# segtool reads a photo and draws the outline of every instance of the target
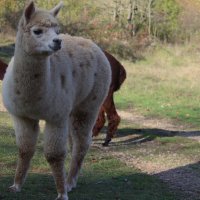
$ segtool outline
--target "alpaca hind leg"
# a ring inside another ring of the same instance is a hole
[[[66,173],[64,165],[67,151],[66,149],[67,137],[67,129],[66,125],[62,125],[58,126],[47,122],[46,125],[45,131],[44,148],[44,153],[47,160],[51,167],[58,194],[57,200],[68,200],[66,184]]]
[[[76,186],[79,172],[82,165],[82,163],[91,143],[92,135],[92,130],[94,122],[95,122],[97,110],[95,114],[96,115],[92,114],[90,115],[89,113],[79,112],[74,116],[73,125],[72,142],[73,142],[72,157],[70,165],[70,167],[67,179],[67,187],[68,191],[71,191],[73,187],[74,189]]]
[[[105,118],[105,114],[103,106],[102,106],[99,112],[99,114],[94,127],[93,130],[93,137],[99,136],[98,135],[99,133],[103,127],[105,123],[106,119]]]
[[[105,142],[104,141],[103,146],[108,146],[109,143],[113,137],[117,130],[118,126],[120,122],[120,118],[116,110],[113,98],[113,96],[110,97],[110,102],[106,105],[105,106],[105,110],[107,115],[108,121],[108,126]]]
[[[9,188],[10,191],[15,192],[19,192],[25,180],[30,163],[31,159],[33,156],[35,151],[35,147],[39,130],[39,128],[38,121],[28,119],[24,118],[14,117],[13,115],[14,125],[15,129],[16,141],[19,151],[19,156],[13,185]]]

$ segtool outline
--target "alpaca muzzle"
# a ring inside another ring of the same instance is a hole
[[[55,39],[53,39],[53,44],[48,46],[50,47],[49,48],[53,50],[53,51],[57,51],[61,49],[61,46],[62,40],[57,38]]]

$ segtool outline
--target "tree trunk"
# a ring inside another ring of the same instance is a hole
[[[149,39],[151,39],[151,22],[152,24],[151,19],[151,5],[153,1],[154,0],[149,0],[148,5],[148,19],[149,23],[148,28]]]

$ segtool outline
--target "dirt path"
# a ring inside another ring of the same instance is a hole
[[[193,166],[197,165],[197,163],[192,163],[188,164],[188,163],[184,166],[173,168],[167,168],[166,166],[162,166],[154,165],[151,163],[140,161],[132,156],[125,153],[112,152],[111,154],[116,157],[123,162],[127,164],[127,166],[134,167],[139,169],[143,172],[151,175],[157,177],[167,184],[168,184],[169,188],[176,193],[178,191],[179,195],[181,196],[180,200],[200,200],[200,176],[199,172],[193,170]]]
[[[177,123],[169,119],[159,119],[146,117],[133,110],[134,111],[129,112],[123,111],[122,110],[118,112],[122,119],[128,120],[134,123],[135,124],[137,124],[144,128],[149,128],[156,129],[165,130],[165,132],[175,132],[175,134],[180,136],[187,137],[191,139],[194,139],[200,142],[200,130],[196,130],[191,126],[187,125],[187,126],[183,124]]]
[[[195,167],[200,165],[196,160],[192,164],[190,160],[178,158],[178,161],[176,161],[178,155],[172,156],[172,160],[167,165],[165,162],[157,164],[150,161],[146,161],[139,159],[135,156],[125,151],[120,152],[115,150],[116,149],[111,147],[106,148],[100,148],[107,151],[128,165],[128,166],[135,167],[141,170],[141,171],[157,177],[168,184],[171,189],[175,191],[179,191],[182,196],[180,200],[200,200],[200,174],[198,170],[194,170]],[[159,134],[164,134],[168,133],[169,134],[181,136],[196,140],[200,142],[200,131],[195,131],[190,127],[184,125],[176,124],[175,125],[173,121],[164,119],[154,119],[143,116],[134,111],[131,112],[119,111],[121,118],[135,124],[139,126],[143,129],[152,129],[161,130]],[[140,141],[134,140],[135,143],[143,142],[140,140],[148,140],[148,138],[139,138]],[[117,139],[113,139],[113,143],[118,143]],[[163,160],[166,158],[162,158]]]

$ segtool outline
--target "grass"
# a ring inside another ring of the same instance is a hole
[[[116,199],[125,200],[130,199],[145,200],[158,200],[162,199],[169,200],[175,200],[176,198],[174,194],[170,192],[166,185],[157,179],[141,172],[135,168],[127,167],[125,164],[101,150],[93,147],[90,151],[84,163],[84,166],[79,178],[78,188],[69,194],[70,199],[75,200],[105,200]],[[32,162],[32,166],[26,183],[21,193],[15,194],[7,192],[7,188],[12,182],[16,164],[17,150],[15,143],[15,138],[13,133],[12,124],[7,113],[0,113],[0,127],[1,131],[0,136],[0,158],[1,156],[0,165],[1,169],[0,174],[0,195],[1,199],[12,200],[10,199],[23,200],[28,199],[32,200],[39,199],[53,199],[56,195],[55,185],[52,177],[50,174],[50,169],[43,155],[42,146],[43,134],[40,135],[36,153]],[[66,167],[68,167],[69,160],[66,163]]]
[[[136,108],[145,115],[152,116],[156,116],[170,118],[186,123],[191,126],[200,127],[200,108],[199,75],[200,71],[199,66],[200,58],[198,50],[192,46],[175,47],[167,46],[163,47],[157,47],[154,51],[147,54],[146,59],[133,63],[126,61],[122,62],[127,71],[127,78],[121,90],[117,93],[115,98],[117,103],[117,106],[122,109],[127,109]]]

